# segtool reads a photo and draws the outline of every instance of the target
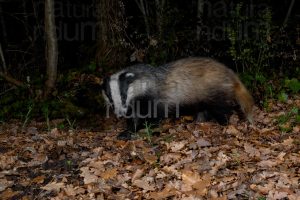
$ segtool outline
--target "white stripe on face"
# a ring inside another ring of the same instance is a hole
[[[114,111],[117,116],[118,117],[125,116],[127,111],[127,108],[125,107],[123,107],[121,98],[119,82],[119,76],[121,72],[111,76],[110,82],[111,94],[114,106]]]
[[[112,101],[111,103],[105,92],[102,90],[102,95],[104,99],[107,106],[111,107],[112,105]]]

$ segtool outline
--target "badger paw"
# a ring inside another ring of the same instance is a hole
[[[132,139],[131,134],[131,132],[127,130],[124,131],[120,133],[119,134],[117,137],[118,140],[125,140],[123,141],[131,140]]]

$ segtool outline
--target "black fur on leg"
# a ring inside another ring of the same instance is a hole
[[[120,140],[125,140],[123,141],[131,140],[131,135],[132,133],[130,131],[126,130],[118,134],[117,139]]]
[[[136,133],[140,128],[141,130],[143,123],[142,125],[142,120],[138,118],[128,118],[126,122],[127,124],[127,129],[119,134],[117,137],[117,139],[122,140],[130,140],[132,139],[131,135],[133,134],[131,133]]]

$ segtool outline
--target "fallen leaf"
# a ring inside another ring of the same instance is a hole
[[[1,193],[1,199],[5,200],[9,200],[13,198],[15,196],[19,194],[21,192],[15,191],[14,191],[10,188],[7,189]]]
[[[43,175],[41,176],[35,177],[32,181],[32,183],[39,184],[43,183],[45,178],[47,178]]]
[[[149,164],[153,164],[157,162],[157,156],[154,155],[149,153],[144,153],[143,158],[144,156],[144,158]]]
[[[227,126],[225,131],[227,134],[231,134],[236,136],[236,135],[240,134],[240,131],[236,129],[236,127],[232,125],[228,125],[230,126]]]
[[[275,166],[279,163],[278,162],[271,160],[264,160],[257,163],[258,166],[266,168],[270,168]]]
[[[153,191],[155,190],[155,186],[154,181],[152,177],[142,177],[144,178],[133,181],[133,185],[143,189],[143,190],[148,191]]]
[[[141,178],[144,172],[144,170],[142,169],[137,169],[133,175],[132,178],[132,182],[136,180]]]
[[[193,185],[192,187],[195,189],[196,189],[196,194],[200,196],[205,196],[207,194],[208,190],[208,186],[210,186],[211,180],[211,178],[209,174],[207,174],[202,177],[202,180],[198,181],[194,184]]]
[[[61,188],[62,188],[66,185],[63,183],[58,183],[54,181],[55,182],[51,182],[46,185],[42,187],[41,188],[41,189],[49,191],[52,191],[59,192]]]
[[[187,143],[187,141],[181,141],[177,142],[173,141],[175,142],[171,142],[169,147],[167,148],[170,148],[172,152],[177,152],[183,149]]]
[[[5,179],[0,179],[0,192],[4,191],[5,189],[13,185],[14,182],[12,181],[8,181]]]
[[[73,185],[67,185],[64,189],[65,192],[67,196],[75,196],[77,194],[76,190]]]
[[[289,146],[293,145],[294,139],[293,140],[290,136],[289,138],[283,141],[282,144],[285,146]]]
[[[211,146],[211,143],[207,141],[202,138],[201,138],[197,140],[197,145],[200,147],[207,147]]]
[[[170,187],[167,185],[162,191],[158,192],[151,192],[149,196],[150,199],[160,200],[161,199],[166,199],[173,196],[177,194],[177,190],[175,188],[171,187]]]
[[[271,190],[272,191],[269,191],[267,198],[270,199],[277,199],[275,200],[279,199],[277,200],[281,199],[284,199],[288,197],[288,193],[287,192],[283,192]]]
[[[244,148],[246,152],[247,153],[248,153],[250,157],[260,157],[260,155],[261,155],[259,150],[253,147],[254,146],[248,143],[246,143],[244,144]]]
[[[89,167],[83,167],[79,169],[83,172],[79,175],[84,178],[84,182],[85,184],[96,183],[98,179],[98,176],[95,175],[90,172]]]
[[[100,175],[102,178],[106,180],[111,179],[115,177],[116,177],[117,173],[118,173],[118,169],[116,168],[111,169],[107,170]]]

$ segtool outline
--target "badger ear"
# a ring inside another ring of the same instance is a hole
[[[135,76],[135,74],[130,72],[126,73],[125,77],[128,78],[134,78]]]
[[[136,74],[131,72],[128,72],[123,75],[124,79],[124,82],[125,80],[127,84],[129,84],[133,82],[136,78]],[[121,76],[120,78],[122,79]]]

